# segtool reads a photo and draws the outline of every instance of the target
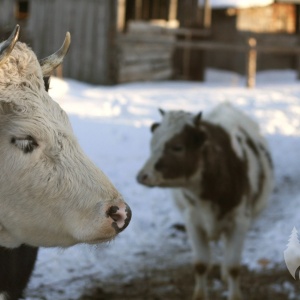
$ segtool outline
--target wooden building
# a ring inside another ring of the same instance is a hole
[[[256,70],[279,69],[299,69],[299,10],[300,0],[277,0],[267,5],[251,7],[229,7],[224,0],[224,6],[214,6],[215,0],[183,0],[176,2],[176,13],[174,18],[178,21],[182,34],[177,29],[175,49],[173,56],[173,79],[203,80],[204,69],[209,67],[234,71],[243,74],[247,72],[247,67],[249,52],[248,39],[255,39],[258,51],[256,57]],[[173,1],[161,0],[152,1],[148,0],[127,0],[127,10],[124,28],[133,21],[151,21],[151,18],[160,18],[166,21],[170,21],[170,3]],[[257,1],[258,6],[261,1]]]
[[[205,68],[210,67],[235,71],[243,74],[247,71],[246,63],[249,53],[248,38],[256,39],[257,47],[257,69],[261,70],[282,68],[299,69],[299,0],[277,0],[269,5],[258,7],[241,8],[237,7],[214,7],[214,0],[41,0],[0,0],[0,34],[2,38],[12,30],[17,22],[21,25],[21,39],[31,46],[39,58],[43,58],[59,48],[64,38],[66,31],[70,31],[72,40],[70,51],[64,62],[63,69],[63,76],[95,84],[112,84],[129,81],[174,79],[203,80]]]
[[[63,42],[67,30],[71,32],[71,48],[64,62],[63,69],[63,76],[96,84],[113,84],[117,82],[117,48],[115,44],[116,24],[117,0],[24,0],[0,0],[0,31],[7,33],[13,29],[16,23],[21,24],[21,35],[20,39],[30,44],[33,49],[39,58],[47,56],[57,50]]]
[[[267,46],[275,48],[286,47],[298,47],[300,42],[299,37],[299,6],[291,1],[288,3],[277,2],[270,5],[261,7],[239,8],[224,8],[212,9],[212,20],[211,27],[212,33],[211,40],[219,42],[228,43],[234,45],[245,45],[250,37],[255,38],[258,46],[262,47]],[[225,51],[222,53],[214,51],[210,51],[206,53],[206,66],[209,67],[231,70],[239,73],[244,74],[246,69],[245,58],[245,53],[239,52]],[[271,51],[257,52],[257,70],[280,69],[297,69],[298,60],[298,56],[293,53]]]

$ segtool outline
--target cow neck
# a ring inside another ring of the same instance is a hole
[[[211,202],[219,207],[219,217],[221,218],[234,209],[240,202],[243,197],[248,195],[249,191],[249,184],[247,176],[247,162],[239,158],[233,149],[231,143],[230,135],[222,128],[220,126],[205,122],[203,125],[205,126],[207,134],[207,142],[203,145],[200,158],[202,167],[202,170],[199,185],[199,195],[202,200]]]

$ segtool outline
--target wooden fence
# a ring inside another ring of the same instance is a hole
[[[159,40],[152,39],[154,40],[145,39],[142,37],[138,38],[130,37],[125,35],[119,36],[119,40],[123,43],[142,43],[155,44],[157,43],[172,46],[173,48],[194,49],[214,51],[220,51],[241,52],[245,54],[246,74],[246,81],[247,87],[251,88],[255,86],[256,69],[257,59],[257,53],[260,52],[264,53],[281,54],[285,54],[294,55],[300,58],[300,46],[259,45],[255,38],[250,38],[243,44],[226,43],[222,42],[212,41],[203,41],[181,40],[172,41],[159,39]],[[300,75],[300,64],[298,62],[297,70]],[[300,78],[299,74],[297,78]]]

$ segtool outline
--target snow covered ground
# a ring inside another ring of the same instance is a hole
[[[53,299],[58,300],[79,299],[86,289],[103,282],[108,282],[112,276],[119,276],[119,280],[125,283],[135,277],[139,277],[160,258],[162,262],[156,268],[162,268],[190,263],[191,255],[186,233],[174,232],[174,224],[183,224],[182,220],[169,195],[168,191],[156,188],[149,189],[136,183],[135,176],[149,154],[150,124],[161,119],[157,108],[170,109],[182,109],[194,112],[203,111],[204,114],[221,101],[230,101],[258,121],[270,144],[276,171],[276,187],[269,206],[255,222],[247,237],[242,262],[250,269],[258,270],[279,265],[285,268],[283,253],[292,230],[294,226],[300,230],[300,82],[296,80],[296,73],[292,71],[264,72],[258,74],[256,89],[245,89],[245,78],[233,73],[208,70],[205,82],[149,82],[125,84],[111,87],[93,86],[72,80],[52,78],[50,94],[68,113],[78,140],[88,155],[109,177],[122,194],[133,210],[133,219],[128,228],[114,241],[107,245],[95,247],[77,246],[67,249],[40,249],[35,270],[27,290],[27,299]],[[172,254],[175,248],[181,255],[175,258]],[[151,254],[146,260],[142,254],[146,252]]]

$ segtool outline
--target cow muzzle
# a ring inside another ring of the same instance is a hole
[[[136,178],[137,182],[143,185],[150,187],[156,186],[155,181],[149,172],[142,170],[138,173],[138,174]]]
[[[106,216],[111,219],[112,219],[112,226],[115,230],[117,234],[118,233],[122,231],[127,227],[130,222],[132,215],[130,207],[129,207],[125,202],[120,204],[111,206],[106,212]]]

